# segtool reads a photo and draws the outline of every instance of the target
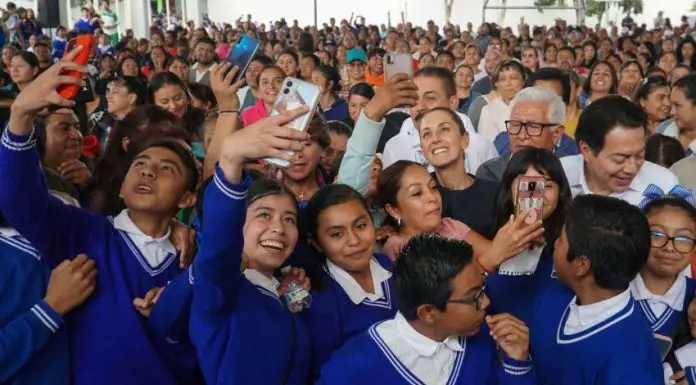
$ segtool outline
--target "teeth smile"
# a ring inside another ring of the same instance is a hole
[[[265,240],[260,242],[261,246],[267,248],[273,249],[279,251],[284,250],[285,246],[282,242],[278,241],[270,240]]]
[[[446,152],[449,150],[446,148],[438,148],[433,151],[433,155],[436,155],[440,153]]]

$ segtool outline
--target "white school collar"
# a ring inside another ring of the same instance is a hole
[[[608,320],[626,308],[631,300],[630,288],[618,295],[603,301],[588,305],[577,305],[577,297],[574,296],[569,306],[569,315],[565,325],[562,325],[564,333],[570,335],[581,333],[603,322]]]
[[[20,233],[15,229],[11,227],[0,227],[0,235],[1,235],[8,238],[20,236],[21,237]]]
[[[649,291],[644,282],[640,274],[630,283],[630,290],[636,300],[644,300],[660,302],[676,311],[682,311],[685,299],[686,289],[686,278],[681,272],[672,286],[665,295],[656,295]]]
[[[131,219],[128,213],[128,209],[124,209],[119,215],[114,218],[113,223],[114,227],[118,230],[120,230],[132,236],[140,238],[146,246],[154,244],[163,250],[170,254],[177,254],[177,251],[169,239],[171,234],[171,227],[168,228],[166,234],[162,237],[158,238],[154,238],[143,233]]]
[[[277,290],[279,286],[278,280],[274,277],[269,278],[258,271],[254,269],[245,269],[243,273],[247,280],[251,282],[254,285],[266,290],[277,297],[279,296]]]
[[[457,337],[451,336],[447,338],[442,342],[435,341],[423,335],[414,329],[400,312],[398,312],[394,320],[395,327],[401,337],[402,340],[422,356],[431,357],[443,346],[456,353],[464,350]]]
[[[326,263],[329,273],[342,288],[354,304],[359,304],[365,300],[375,301],[380,299],[385,295],[382,287],[382,283],[388,280],[392,274],[381,266],[373,257],[370,262],[370,269],[374,290],[374,294],[365,292],[355,279],[346,271],[327,259]]]

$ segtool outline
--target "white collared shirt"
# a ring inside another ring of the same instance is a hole
[[[563,330],[566,335],[570,335],[580,333],[593,327],[607,320],[622,310],[627,306],[631,299],[630,288],[617,296],[589,305],[577,305],[577,297],[574,297],[570,304],[570,313]]]
[[[403,315],[399,311],[394,319],[383,322],[376,327],[376,332],[389,349],[408,370],[426,385],[439,385],[447,383],[453,369],[457,353],[465,351],[457,337],[450,336],[442,342],[435,341],[421,334],[410,325]]]
[[[326,264],[329,272],[334,279],[341,287],[355,305],[359,304],[366,300],[373,302],[378,301],[386,296],[382,287],[382,283],[388,280],[392,274],[384,268],[373,258],[370,262],[370,268],[374,291],[374,293],[367,293],[350,274],[329,260],[327,259]]]
[[[209,68],[202,72],[198,71],[199,63],[195,63],[192,67],[194,71],[195,75],[195,81],[196,83],[200,82],[207,73],[211,71],[212,67],[207,67]]]
[[[113,223],[114,227],[118,230],[125,232],[139,250],[142,255],[145,259],[150,268],[154,268],[158,267],[173,254],[176,255],[177,251],[169,239],[171,232],[171,228],[169,228],[164,236],[160,238],[154,238],[143,233],[130,218],[128,214],[128,209],[124,209],[119,215],[114,218]]]
[[[631,282],[629,287],[634,298],[640,301],[646,301],[657,320],[662,316],[664,312],[670,309],[680,312],[683,310],[686,292],[686,279],[683,273],[680,273],[672,286],[665,295],[657,295],[650,292],[640,274]]]
[[[675,358],[676,358],[682,368],[684,368],[696,366],[696,342],[691,342],[686,345],[674,351]],[[665,376],[665,384],[670,384],[670,378],[674,373],[671,367],[668,363],[664,363],[663,365]]]
[[[278,293],[277,291],[280,284],[279,284],[278,280],[274,277],[269,278],[258,271],[254,269],[245,269],[243,273],[246,279],[254,285],[263,289],[278,297]]]
[[[636,206],[640,204],[644,197],[644,190],[651,184],[655,184],[666,193],[672,190],[673,187],[679,184],[677,177],[670,171],[663,167],[646,160],[643,165],[627,190],[620,193],[612,193],[610,196],[626,201]],[[584,160],[582,154],[560,158],[569,183],[573,197],[586,194],[592,194],[588,187],[584,169]]]
[[[503,101],[501,97],[497,97],[491,101],[481,110],[481,114],[479,122],[478,131],[484,138],[493,141],[497,136],[499,134],[506,131],[505,121],[509,119],[511,115],[511,107]]]
[[[427,160],[424,155],[420,145],[420,139],[419,134],[414,125],[413,119],[409,118],[403,122],[400,132],[386,143],[383,155],[383,167],[385,168],[400,160],[405,160],[414,161],[421,164],[427,164]],[[470,119],[464,114],[457,112],[464,125],[469,136],[469,144],[465,152],[466,156],[466,171],[471,174],[475,174],[479,167],[488,160],[498,157],[498,153],[493,143],[476,132]],[[434,170],[429,166],[429,172]]]

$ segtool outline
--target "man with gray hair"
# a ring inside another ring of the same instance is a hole
[[[556,152],[556,145],[559,141],[564,130],[563,122],[565,118],[565,105],[562,99],[552,90],[540,87],[529,87],[520,91],[511,102],[511,118],[505,122],[510,141],[510,151],[481,165],[475,177],[500,183],[512,155],[521,149],[527,147],[543,148]]]

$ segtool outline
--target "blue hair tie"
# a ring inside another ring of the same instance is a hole
[[[638,206],[640,209],[644,209],[650,202],[663,197],[674,197],[679,198],[687,202],[696,208],[696,201],[694,198],[693,192],[689,189],[681,185],[676,185],[666,194],[660,187],[654,184],[650,184],[643,193],[644,198],[643,199]]]

